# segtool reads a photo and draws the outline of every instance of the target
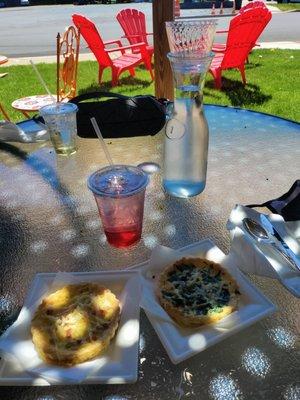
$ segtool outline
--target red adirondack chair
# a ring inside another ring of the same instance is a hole
[[[255,8],[267,8],[264,2],[260,0],[256,1],[252,1],[247,4],[240,9],[238,13],[239,14],[240,14],[247,10]],[[214,43],[213,46],[212,51],[217,52],[221,52],[225,50],[226,45],[222,43]],[[216,31],[216,34],[221,34],[228,33],[228,29],[224,30],[220,30]],[[258,42],[257,44],[256,42],[255,46],[259,46]]]
[[[144,42],[150,57],[153,55],[154,49],[152,45],[149,45],[148,41],[147,36],[154,34],[152,33],[147,33],[146,27],[145,14],[142,12],[135,9],[123,9],[118,13],[116,17],[122,28],[124,32],[124,36],[122,37],[127,39],[131,45],[133,45],[140,42]]]
[[[255,45],[257,39],[272,17],[271,12],[266,8],[259,7],[246,10],[233,18],[230,23],[227,40],[224,52],[216,53],[211,65],[209,72],[213,75],[215,82],[215,87],[221,89],[222,84],[221,79],[222,71],[231,68],[236,68],[240,70],[242,78],[244,84],[246,84],[245,69],[245,62],[251,50]]]
[[[134,68],[143,63],[144,63],[150,74],[152,79],[154,79],[151,63],[151,59],[146,48],[146,44],[141,42],[126,46],[122,46],[121,40],[113,40],[105,42],[104,43],[94,23],[90,20],[82,15],[74,14],[72,17],[73,23],[79,28],[82,36],[88,44],[88,46],[95,56],[99,65],[99,85],[101,81],[104,68],[111,68],[112,74],[112,86],[117,85],[120,74],[125,71],[129,71],[132,76],[134,76],[135,72]],[[115,58],[111,58],[110,53],[121,52],[121,55]],[[106,45],[110,45],[115,44],[119,47],[109,48],[105,48]],[[130,53],[124,52],[131,49]]]

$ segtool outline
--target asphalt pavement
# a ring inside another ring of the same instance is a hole
[[[119,10],[125,7],[122,3],[113,5],[90,5],[82,6],[66,5],[44,6],[36,6],[0,9],[1,32],[0,37],[0,54],[4,54],[10,58],[19,57],[29,57],[53,55],[56,53],[56,39],[57,32],[63,32],[66,26],[72,23],[71,18],[72,14],[76,13],[83,14],[94,21],[100,32],[104,40],[108,40],[122,37],[123,33],[115,17]],[[260,42],[298,42],[300,46],[300,34],[299,13],[277,12],[274,13],[271,21],[260,38]],[[145,13],[148,30],[152,31],[152,3],[138,3],[136,4],[127,4],[126,7],[138,8]],[[181,10],[181,16],[191,16],[200,15],[204,13],[209,13],[209,10],[193,9],[195,10]],[[218,29],[224,29],[229,25],[230,17],[220,17],[218,20]],[[81,40],[81,53],[89,53],[83,40]]]

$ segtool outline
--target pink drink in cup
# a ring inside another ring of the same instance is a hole
[[[92,174],[88,179],[88,186],[94,195],[107,239],[112,246],[119,247],[126,247],[131,245],[140,240],[142,231],[145,191],[149,180],[148,175],[139,168],[133,166],[117,165],[112,165],[99,170]]]

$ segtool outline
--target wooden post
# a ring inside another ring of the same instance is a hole
[[[165,21],[174,21],[174,0],[153,0],[152,6],[153,20],[153,30],[154,52],[155,87],[155,96],[159,98],[163,97],[172,100],[174,96],[172,72],[171,69],[170,64],[167,58],[167,53],[169,52],[169,48],[165,26]]]

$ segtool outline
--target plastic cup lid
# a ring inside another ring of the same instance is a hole
[[[53,103],[40,108],[39,112],[43,115],[51,115],[64,114],[76,112],[78,111],[78,108],[76,104],[70,103],[65,103],[59,102],[57,103]]]
[[[88,187],[94,194],[102,196],[113,197],[124,197],[133,195],[146,187],[149,181],[148,175],[139,168],[134,166],[120,165],[116,165],[112,166],[108,166],[93,173],[88,179]]]

